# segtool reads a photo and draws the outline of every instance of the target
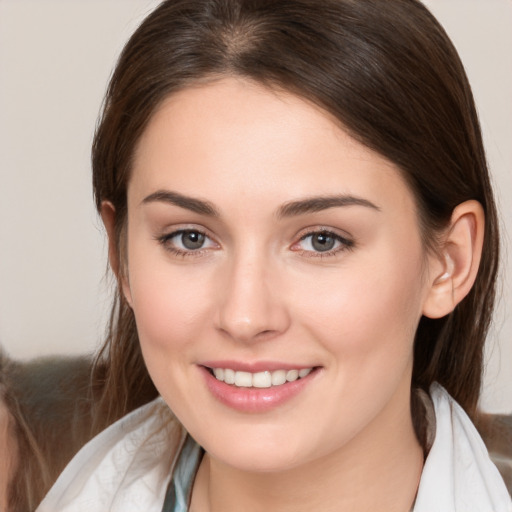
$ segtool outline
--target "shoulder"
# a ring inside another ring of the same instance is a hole
[[[459,404],[437,383],[430,388],[430,395],[434,408],[435,415],[433,428],[435,435],[430,451],[426,459],[418,491],[415,512],[450,510],[463,510],[467,512],[512,512],[512,502],[502,478],[489,456],[487,449],[476,428]]]
[[[102,432],[83,447],[67,466],[37,510],[39,512],[52,512],[56,510],[63,512],[99,512],[103,503],[109,503],[111,512],[127,510],[153,512],[160,511],[177,456],[186,438],[186,433],[160,397],[122,418]]]

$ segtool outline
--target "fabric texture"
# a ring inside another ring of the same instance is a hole
[[[192,485],[204,452],[196,442],[190,437],[188,437],[179,455],[172,481],[168,487],[162,512],[187,512],[192,489]]]
[[[177,457],[186,439],[186,433],[161,398],[157,399],[125,416],[94,438],[82,448],[63,471],[52,488],[36,510],[41,512],[161,512],[167,488],[172,475]]]
[[[199,447],[193,443],[162,400],[159,398],[124,417],[88,443],[75,457],[66,468],[39,507],[36,512],[162,512],[168,489],[172,489],[174,497],[174,512],[186,512],[186,502],[201,453]],[[430,393],[435,412],[435,437],[424,467],[413,512],[512,512],[512,502],[501,476],[489,457],[484,444],[475,428],[463,410],[440,385],[433,384]]]
[[[476,429],[464,411],[439,384],[433,384],[429,392],[435,409],[435,438],[424,466],[415,505],[414,512],[444,512],[448,511],[467,512],[512,512],[512,502],[505,485],[496,467],[491,461],[486,448]]]

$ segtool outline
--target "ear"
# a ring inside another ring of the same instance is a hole
[[[429,273],[430,287],[423,308],[423,314],[430,318],[440,318],[452,312],[469,292],[474,284],[477,274],[481,257],[484,235],[485,216],[481,204],[473,199],[460,204],[454,209],[449,226],[444,236],[437,256],[432,257],[429,264]]]
[[[115,230],[115,221],[116,213],[113,204],[109,201],[103,201],[101,204],[101,217],[108,236],[108,254],[110,266],[116,277],[122,289],[124,295],[129,305],[131,306],[131,294],[127,276],[125,272],[122,271],[121,266],[120,257],[117,245]]]

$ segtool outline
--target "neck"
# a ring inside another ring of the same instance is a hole
[[[228,466],[206,454],[201,464],[194,486],[190,512],[233,512],[241,510],[248,512],[271,510],[275,512],[292,512],[316,510],[339,512],[386,511],[409,512],[413,504],[423,465],[423,452],[414,432],[409,407],[401,411],[385,411],[353,439],[334,453],[281,472],[247,472]]]

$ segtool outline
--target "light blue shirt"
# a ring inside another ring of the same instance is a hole
[[[188,436],[179,456],[172,480],[169,485],[163,507],[162,512],[187,512],[193,483],[198,467],[203,455],[203,451],[199,445],[189,436]]]

